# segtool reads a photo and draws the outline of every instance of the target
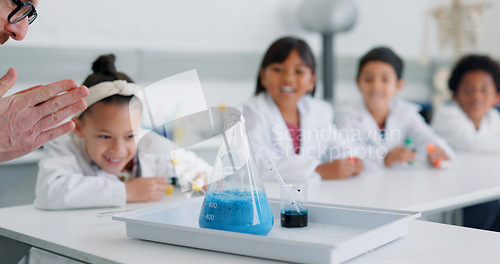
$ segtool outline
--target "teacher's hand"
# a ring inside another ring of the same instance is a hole
[[[76,81],[67,79],[46,85],[36,86],[6,97],[0,97],[0,162],[16,158],[32,152],[47,142],[73,130],[75,125],[72,121],[60,124],[61,121],[86,108],[86,104],[83,98],[89,94],[88,89],[84,86],[78,86]],[[9,69],[6,75],[0,78],[0,96],[3,96],[15,83],[18,75],[14,69]]]

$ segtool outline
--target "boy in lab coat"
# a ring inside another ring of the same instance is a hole
[[[363,157],[368,170],[384,167],[407,166],[415,161],[419,157],[426,159],[437,166],[442,161],[448,161],[454,152],[445,141],[433,132],[420,115],[418,105],[393,97],[404,87],[403,70],[403,61],[391,49],[384,47],[379,47],[370,51],[360,59],[356,83],[363,97],[363,103],[341,109],[336,120],[339,129],[348,131],[351,139],[357,143],[357,156]],[[427,147],[430,144],[434,145],[434,151],[427,153]]]
[[[443,137],[458,151],[500,155],[500,113],[494,108],[500,101],[500,65],[488,56],[478,55],[468,55],[459,60],[455,66],[448,82],[449,89],[453,92],[453,100],[444,104],[438,109],[433,117],[431,124],[435,131]],[[490,202],[464,208],[464,225],[469,227],[500,231],[500,207],[497,200]]]
[[[457,151],[475,152],[489,154],[500,154],[500,115],[497,109],[493,108],[500,102],[500,68],[497,62],[487,56],[475,55],[470,55],[464,57],[456,64],[448,83],[450,89],[453,93],[453,100],[441,106],[434,115],[431,124],[434,130],[440,135],[447,140],[450,145]]]
[[[142,89],[132,82],[128,76],[116,72],[114,65],[114,55],[106,55],[98,58],[93,65],[94,74],[90,75],[84,83],[89,89],[90,93],[86,100],[88,107],[85,111],[78,113],[73,119],[76,126],[75,131],[45,145],[45,155],[39,163],[39,169],[36,187],[36,199],[34,203],[36,208],[54,210],[78,208],[124,206],[126,202],[143,202],[160,200],[166,192],[168,179],[175,176],[192,179],[203,176],[209,165],[193,153],[180,149],[176,150],[175,144],[161,136],[141,129],[142,103],[134,95]],[[169,150],[175,150],[175,154],[171,154]]]

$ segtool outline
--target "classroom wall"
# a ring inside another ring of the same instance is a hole
[[[302,0],[265,0],[243,1],[221,0],[178,0],[139,2],[135,0],[91,0],[79,1],[53,0],[41,0],[38,9],[40,14],[36,22],[30,28],[30,33],[26,40],[22,42],[21,46],[36,46],[85,48],[135,49],[176,51],[215,52],[263,52],[270,42],[279,36],[287,34],[299,35],[307,39],[313,47],[314,51],[319,54],[321,42],[318,34],[309,32],[300,25],[297,13]],[[375,45],[386,44],[390,45],[406,58],[413,59],[419,57],[424,24],[424,13],[434,7],[451,3],[451,0],[354,0],[359,10],[357,24],[352,31],[339,34],[336,38],[336,52],[342,55],[358,56]],[[500,23],[500,5],[495,1],[490,1],[491,7],[484,11],[484,29],[478,50],[500,56],[500,48],[496,44],[500,39],[495,26]],[[429,41],[430,52],[434,56],[440,56],[435,37],[435,20],[429,19],[429,27],[432,37]],[[475,0],[463,0],[470,3],[480,2]]]
[[[97,55],[110,52],[136,54],[128,57],[118,57],[118,68],[130,74],[139,84],[146,85],[185,70],[197,67],[209,105],[225,104],[234,105],[243,103],[253,93],[258,66],[263,54],[272,41],[283,35],[296,35],[307,40],[321,63],[321,34],[307,31],[298,21],[298,13],[302,0],[266,0],[244,1],[220,0],[180,0],[140,2],[133,0],[89,0],[83,1],[41,0],[38,7],[39,16],[24,41],[17,43],[10,41],[5,45],[17,49],[13,52],[5,49],[0,50],[2,61],[0,73],[14,66],[20,73],[20,80],[12,92],[23,89],[33,84],[66,78],[75,78],[80,83],[89,72],[90,64]],[[451,3],[451,0],[353,0],[358,8],[358,22],[351,31],[337,34],[335,40],[336,70],[335,102],[351,102],[361,99],[353,81],[357,60],[363,53],[377,45],[388,45],[403,57],[409,66],[405,74],[410,77],[400,97],[420,102],[429,101],[432,94],[432,74],[439,65],[450,65],[453,61],[450,51],[439,50],[436,35],[436,22],[427,16],[428,26],[424,27],[425,12],[439,5]],[[493,2],[484,14],[484,29],[476,50],[500,57],[499,37],[494,26],[500,24],[500,6]],[[417,64],[424,43],[432,63],[425,67]],[[428,33],[428,41],[422,41],[426,29]],[[33,74],[33,63],[38,67]],[[317,88],[322,88],[321,78]]]
[[[120,54],[133,54],[133,56],[118,56],[117,64],[120,70],[130,74],[140,85],[147,85],[160,79],[197,67],[209,105],[227,104],[234,105],[243,103],[253,93],[258,66],[264,52],[271,42],[282,35],[295,35],[306,39],[321,62],[321,34],[307,31],[298,21],[299,8],[303,0],[266,0],[244,1],[220,0],[180,0],[140,2],[133,0],[89,0],[83,1],[41,0],[38,7],[39,16],[32,26],[26,39],[20,43],[8,42],[6,46],[17,49],[13,51],[1,49],[2,62],[0,73],[14,66],[20,73],[19,83],[11,92],[23,89],[33,84],[66,78],[74,78],[80,82],[90,73],[90,64],[98,54],[113,52]],[[350,102],[359,100],[360,96],[353,81],[355,75],[357,59],[368,50],[377,45],[388,45],[403,57],[409,66],[405,72],[409,79],[400,97],[420,102],[429,101],[432,94],[432,74],[439,65],[450,65],[453,61],[450,51],[439,50],[436,35],[436,24],[433,18],[427,17],[428,27],[424,27],[425,12],[439,5],[451,3],[451,0],[353,0],[358,8],[358,22],[351,31],[337,34],[335,40],[336,70],[335,102]],[[476,50],[500,57],[500,47],[496,44],[500,39],[495,30],[500,21],[500,5],[491,4],[484,14],[484,29]],[[427,67],[417,64],[424,43],[431,62]],[[426,28],[428,33],[428,41],[422,41]],[[319,77],[318,89],[323,86]]]

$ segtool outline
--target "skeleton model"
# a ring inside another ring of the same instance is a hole
[[[476,45],[481,28],[481,20],[485,3],[469,4],[464,3],[460,0],[453,0],[451,6],[444,6],[438,7],[432,10],[432,13],[436,19],[438,24],[439,42],[442,49],[448,46],[453,46],[455,55],[457,58],[462,56],[466,48]]]
[[[426,53],[427,25],[428,17],[431,16],[435,18],[437,22],[440,48],[443,50],[450,47],[453,48],[453,53],[456,60],[464,55],[465,51],[473,47],[477,44],[482,25],[481,22],[484,8],[488,5],[484,3],[465,3],[461,0],[452,0],[451,5],[440,6],[426,12],[423,41],[421,63],[427,66],[428,62]],[[434,107],[439,106],[442,102],[451,98],[451,94],[447,87],[447,83],[450,73],[450,68],[441,68],[436,71],[433,80],[435,91],[433,97],[433,103]]]

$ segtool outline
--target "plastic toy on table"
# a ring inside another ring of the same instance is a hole
[[[405,145],[407,149],[415,153],[416,151],[416,149],[412,139],[410,138],[406,138],[405,141]],[[409,165],[413,165],[414,163],[414,161],[409,161],[408,163]]]
[[[434,167],[439,168],[448,168],[451,166],[451,162],[446,160],[438,160],[433,163],[433,165]],[[427,147],[427,152],[430,153],[434,152],[436,147],[432,144],[428,144]]]

